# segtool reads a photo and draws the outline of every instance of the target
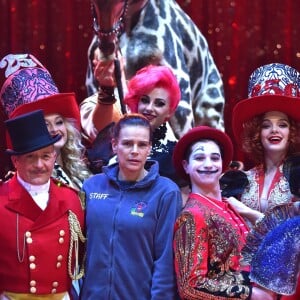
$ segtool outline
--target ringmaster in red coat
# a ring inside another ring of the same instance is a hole
[[[82,232],[84,220],[84,213],[78,193],[74,190],[51,178],[56,156],[53,144],[60,139],[60,136],[51,136],[48,132],[41,109],[31,113],[25,114],[5,122],[8,133],[8,137],[11,148],[7,150],[16,169],[14,177],[0,186],[0,239],[1,243],[0,252],[0,299],[55,299],[64,300],[71,299],[69,293],[71,286],[72,279],[80,277],[83,273],[77,264],[79,256],[78,251],[78,243],[85,241]]]

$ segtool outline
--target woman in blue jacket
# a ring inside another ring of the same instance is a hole
[[[121,299],[141,300],[158,299],[175,299],[177,294],[173,263],[172,243],[174,223],[181,209],[181,194],[176,184],[169,179],[158,175],[158,162],[146,159],[150,153],[152,136],[151,127],[148,120],[141,115],[135,114],[126,115],[116,124],[112,141],[112,148],[118,159],[118,163],[105,167],[102,174],[95,175],[85,181],[83,185],[83,191],[86,196],[87,255],[86,266],[86,273],[81,296],[83,300],[94,299],[116,300]]]

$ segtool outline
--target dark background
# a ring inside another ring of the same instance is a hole
[[[231,137],[231,111],[236,102],[247,97],[247,90],[248,78],[254,69],[261,65],[273,62],[279,62],[288,64],[300,71],[300,13],[298,0],[207,0],[178,0],[178,2],[194,21],[207,39],[210,49],[224,81],[226,103],[225,110],[225,130]],[[0,0],[0,58],[10,53],[31,53],[37,57],[50,72],[61,92],[75,91],[79,103],[86,97],[85,82],[85,75],[87,63],[87,49],[93,35],[90,0]],[[241,159],[243,155],[236,150],[235,159]],[[5,77],[0,77],[1,87]],[[4,128],[2,123],[0,129],[3,133]]]

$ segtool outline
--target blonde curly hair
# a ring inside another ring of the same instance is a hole
[[[66,143],[61,150],[61,156],[63,163],[63,168],[66,173],[72,181],[78,184],[78,181],[82,182],[91,176],[91,173],[86,165],[84,157],[85,153],[85,148],[82,142],[82,137],[80,132],[77,128],[75,124],[75,120],[70,118],[64,118],[64,122],[67,130],[67,134],[68,138]]]

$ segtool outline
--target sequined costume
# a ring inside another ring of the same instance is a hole
[[[296,216],[296,217],[288,219],[270,231],[268,233],[262,242],[257,252],[252,260],[250,278],[255,282],[262,286],[279,294],[290,295],[295,293],[298,274],[300,270],[299,266],[300,256],[300,216]]]
[[[260,199],[261,189],[263,185],[264,176],[264,172],[263,165],[259,165],[247,171],[246,172],[249,182],[249,186],[245,190],[241,197],[241,201],[246,205],[251,208],[259,211],[264,213],[264,209],[260,206]],[[289,184],[285,178],[282,172],[282,164],[274,178],[271,186],[268,192],[268,210],[278,205],[290,202],[293,197],[291,193],[289,188]]]
[[[300,300],[300,276],[298,279],[298,287],[295,293],[296,276],[299,271],[298,263],[299,259],[299,231],[300,201],[279,205],[266,212],[264,218],[257,222],[248,234],[246,239],[246,243],[242,250],[243,262],[251,266],[250,278],[255,282],[262,286],[279,294],[287,294],[279,299],[284,300]]]
[[[175,257],[175,265],[178,287],[181,298],[186,300],[197,299],[250,299],[251,291],[251,286],[248,276],[248,268],[240,266],[241,249],[245,242],[245,238],[248,231],[248,227],[237,213],[226,203],[192,193],[175,225],[174,245]]]

